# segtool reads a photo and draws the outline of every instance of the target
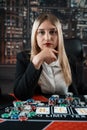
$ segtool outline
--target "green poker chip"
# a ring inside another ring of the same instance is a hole
[[[1,115],[2,118],[6,118],[6,119],[10,117],[10,114],[9,113],[5,113]]]
[[[29,113],[27,116],[29,118],[36,116],[36,112],[32,112],[34,111],[30,112]]]

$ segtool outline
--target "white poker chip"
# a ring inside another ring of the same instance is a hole
[[[82,105],[86,105],[84,104],[86,103],[81,101],[80,104]]]
[[[87,101],[87,95],[84,95],[84,97]]]
[[[46,104],[42,103],[38,103],[38,106],[44,106]]]
[[[68,96],[73,96],[73,93],[71,92],[69,92],[65,95]]]
[[[35,103],[37,104],[41,103],[41,101],[36,100]]]
[[[59,95],[53,95],[50,97],[59,98]]]

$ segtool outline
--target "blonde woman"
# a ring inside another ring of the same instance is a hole
[[[61,24],[58,18],[54,15],[49,13],[48,14],[44,13],[46,14],[40,14],[35,21],[32,28],[31,41],[31,52],[25,51],[18,53],[17,57],[16,72],[15,84],[14,89],[14,93],[16,97],[22,100],[26,100],[26,99],[30,98],[37,93],[46,94],[51,94],[66,95],[69,90],[70,87],[76,95],[77,93],[77,92],[76,88],[72,89],[72,76],[70,67],[66,53],[64,47],[63,36],[62,31]]]

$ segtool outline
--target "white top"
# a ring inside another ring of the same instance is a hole
[[[65,81],[63,75],[60,64],[59,65],[59,60],[56,61],[51,63],[52,64],[47,64],[45,61],[42,66],[43,67],[42,72],[40,78],[38,82],[41,87],[42,92],[46,94],[46,93],[49,94],[54,94],[55,93],[56,94],[63,95],[67,94],[68,90],[68,86],[67,86]]]

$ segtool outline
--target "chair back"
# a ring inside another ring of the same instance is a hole
[[[77,61],[78,62],[82,62],[83,60],[83,44],[82,40],[75,38],[71,39],[65,39],[64,42],[66,52],[68,57],[70,56],[72,59]]]
[[[83,62],[84,58],[83,53],[83,44],[82,40],[75,38],[71,39],[66,39],[64,40],[64,44],[67,56],[69,60],[71,67],[72,71],[74,72],[74,76],[72,75],[74,78],[75,83],[76,81],[77,87],[82,83],[84,79],[83,78]]]

